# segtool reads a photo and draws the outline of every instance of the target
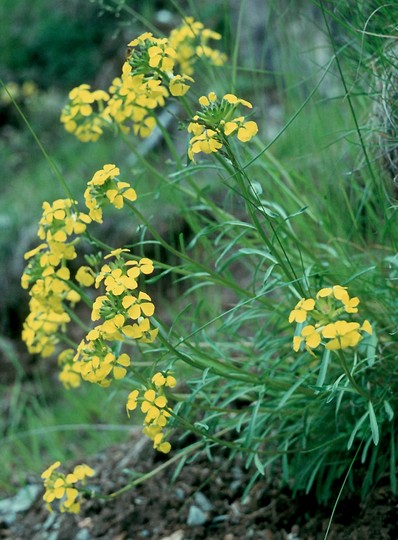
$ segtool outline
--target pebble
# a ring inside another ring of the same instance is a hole
[[[213,510],[213,505],[205,495],[201,492],[197,492],[194,497],[195,502],[198,506],[199,508],[205,512],[209,512]]]
[[[176,497],[178,501],[184,501],[186,497],[185,492],[182,488],[178,487],[177,487],[174,492]]]
[[[17,494],[13,497],[1,500],[0,501],[0,515],[3,521],[9,526],[16,520],[16,514],[29,508],[38,494],[40,487],[35,485],[28,485],[19,490]]]
[[[208,515],[207,513],[202,511],[199,507],[195,505],[191,505],[189,509],[189,511],[187,521],[187,525],[191,527],[199,526],[205,524],[208,520]]]
[[[76,540],[90,540],[90,534],[88,529],[86,528],[82,528],[77,534],[75,537]]]

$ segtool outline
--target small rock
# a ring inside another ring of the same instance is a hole
[[[186,497],[185,492],[182,488],[178,487],[174,490],[174,492],[175,496],[178,501],[184,501]]]
[[[192,527],[199,526],[205,524],[208,520],[208,514],[204,512],[198,507],[194,505],[191,505],[189,509],[188,517],[187,522],[188,526]]]
[[[77,533],[76,537],[75,535],[76,540],[90,540],[90,534],[88,529],[87,528],[83,528]]]
[[[217,524],[217,523],[221,523],[227,521],[229,518],[230,517],[226,514],[221,515],[216,516],[212,519],[212,523]]]
[[[200,508],[202,510],[205,512],[209,512],[213,510],[213,506],[211,502],[209,500],[202,492],[197,492],[194,497],[195,502]]]
[[[234,493],[236,492],[241,488],[242,484],[241,480],[235,480],[230,484],[230,488],[233,494]]]
[[[27,486],[19,490],[17,494],[13,497],[1,500],[0,503],[0,515],[3,521],[9,526],[15,521],[17,512],[21,512],[27,510],[32,504],[38,494],[40,487],[36,485],[27,485]]]

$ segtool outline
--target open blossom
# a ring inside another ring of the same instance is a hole
[[[315,306],[315,299],[308,299],[302,298],[296,305],[294,309],[291,312],[289,318],[289,323],[295,322],[300,323],[305,321],[309,312],[313,310]]]
[[[321,289],[316,295],[315,299],[311,298],[302,298],[291,312],[289,316],[289,322],[304,325],[300,329],[298,334],[293,339],[293,347],[295,351],[299,351],[303,342],[306,349],[310,352],[322,344],[329,350],[338,350],[357,346],[366,334],[372,334],[371,324],[366,320],[361,324],[356,321],[346,320],[347,315],[358,314],[359,297],[350,297],[346,287],[336,285]]]
[[[177,97],[184,96],[190,88],[189,81],[190,83],[195,82],[193,78],[187,75],[177,75],[171,79],[169,85],[170,94]]]

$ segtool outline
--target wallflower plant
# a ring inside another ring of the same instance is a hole
[[[83,142],[95,142],[107,129],[126,142],[149,138],[157,125],[172,156],[160,163],[161,172],[145,155],[139,155],[138,174],[161,178],[153,199],[170,190],[175,216],[183,216],[190,228],[190,239],[179,237],[178,247],[158,231],[155,217],[141,212],[139,191],[126,171],[111,163],[103,164],[85,184],[83,210],[77,197],[45,202],[39,225],[39,245],[24,255],[28,262],[21,283],[30,293],[30,310],[22,335],[30,352],[45,357],[58,355],[61,383],[70,391],[85,383],[124,389],[126,415],[140,422],[154,449],[164,455],[173,454],[173,433],[191,432],[199,442],[175,451],[168,464],[205,450],[210,457],[213,445],[220,445],[244,456],[245,466],[253,472],[251,485],[280,461],[285,481],[294,491],[315,489],[319,500],[327,501],[334,486],[350,475],[356,459],[369,468],[362,483],[363,497],[387,470],[394,490],[395,440],[394,430],[396,397],[380,353],[393,345],[395,330],[385,335],[384,315],[371,294],[352,296],[362,283],[352,267],[352,280],[337,271],[346,245],[332,236],[324,242],[298,233],[306,208],[291,176],[261,142],[258,113],[242,92],[232,93],[226,80],[195,94],[201,65],[221,68],[227,57],[208,43],[221,37],[188,16],[168,37],[157,37],[147,31],[128,43],[126,60],[107,90],[93,90],[85,83],[72,90],[61,116],[65,129]],[[43,472],[46,504],[59,500],[61,511],[78,512],[83,495],[80,487],[94,472],[85,464],[67,475],[58,472],[59,461]],[[116,248],[95,237],[110,206],[127,220],[132,216],[143,232],[140,241]],[[165,282],[172,274],[180,286],[169,305],[158,307],[162,300],[153,300],[152,284]],[[179,132],[168,132],[159,121],[159,112],[178,102],[176,116]],[[148,244],[157,245],[173,258],[153,260],[144,254]],[[74,306],[85,302],[91,316],[82,321]],[[284,194],[273,202],[272,180]],[[119,492],[133,487],[134,479]],[[380,469],[375,468],[380,451]]]

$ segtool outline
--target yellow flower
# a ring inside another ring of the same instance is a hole
[[[301,335],[305,340],[306,345],[311,348],[315,348],[319,345],[321,341],[321,337],[318,329],[314,328],[316,327],[312,325],[308,325],[303,328],[303,330],[302,328]]]
[[[350,347],[354,347],[358,344],[362,337],[359,331],[360,327],[359,323],[353,322],[349,322],[341,320],[326,325],[322,330],[322,336],[331,340],[326,345],[326,349],[333,350],[344,349]]]
[[[129,366],[131,362],[129,357],[126,353],[122,353],[118,358],[117,357],[116,364],[113,369],[113,375],[116,380],[118,380],[122,378],[126,375],[127,371],[125,368]]]
[[[136,275],[135,274],[134,269],[129,269],[125,274],[121,268],[116,268],[109,273],[105,278],[104,282],[107,292],[110,292],[116,296],[120,296],[127,291],[136,289],[137,287]]]
[[[89,267],[87,266],[83,266],[78,269],[78,270],[75,277],[79,284],[84,285],[82,286],[88,287],[92,285],[94,283],[95,279],[93,270]]]
[[[153,304],[149,295],[143,292],[139,292],[138,298],[133,296],[125,296],[122,301],[122,305],[127,311],[130,317],[135,320],[139,318],[143,314],[148,317],[153,315],[155,308]]]
[[[145,423],[150,423],[157,420],[157,419],[161,413],[160,409],[162,409],[167,406],[167,401],[166,397],[162,395],[156,397],[156,392],[152,389],[150,389],[145,392],[144,396],[144,400],[141,405],[141,411],[146,415],[145,419]]]
[[[166,454],[170,452],[171,448],[171,444],[169,442],[162,440],[164,439],[164,435],[163,433],[159,433],[154,436],[153,441],[153,448],[161,452]]]
[[[137,390],[133,390],[133,391],[129,393],[128,398],[126,405],[126,411],[128,416],[130,417],[129,411],[132,411],[136,409],[137,405],[137,400],[139,395],[139,391]]]
[[[362,325],[361,327],[361,331],[362,330],[370,335],[372,335],[373,331],[370,322],[367,320],[365,320]]]
[[[358,306],[360,302],[360,301],[358,297],[348,298],[344,303],[343,301],[345,310],[348,313],[357,313],[358,311],[357,305]]]
[[[125,321],[125,317],[122,314],[118,313],[110,319],[105,320],[105,321],[101,326],[101,332],[106,335],[107,339],[109,334],[110,335],[114,334],[119,331],[118,330],[122,328]]]
[[[315,306],[315,301],[312,299],[307,299],[303,298],[296,304],[295,308],[291,312],[289,316],[289,323],[295,322],[300,323],[304,322],[307,318],[308,312],[313,310]]]
[[[81,464],[76,466],[75,467],[73,473],[77,480],[84,480],[86,476],[90,477],[92,476],[96,473],[95,472],[92,468],[85,464]]]
[[[141,258],[138,262],[136,261],[130,261],[126,262],[126,266],[137,267],[138,272],[136,275],[137,278],[140,272],[141,273],[147,275],[153,273],[154,269],[153,261],[151,259],[147,258],[143,257],[145,258]]]
[[[79,489],[75,486],[80,482],[85,483],[85,477],[94,475],[94,470],[87,465],[82,464],[75,467],[73,472],[66,475],[55,471],[60,465],[59,460],[41,474],[44,481],[45,492],[42,499],[46,502],[47,508],[52,512],[51,503],[56,499],[60,499],[60,512],[76,513],[80,511],[80,498]]]
[[[60,461],[57,461],[51,465],[41,474],[41,478],[46,479],[48,479],[52,474],[54,470],[60,467],[61,463]]]
[[[184,96],[191,87],[185,82],[194,82],[193,78],[187,75],[175,75],[170,81],[169,86],[170,94],[177,97]]]
[[[72,133],[79,139],[84,142],[95,141],[100,137],[103,132],[103,128],[109,123],[110,119],[104,112],[104,103],[108,101],[109,95],[100,89],[91,93],[90,86],[85,83],[69,91],[69,100],[62,111],[61,116],[61,121],[68,132]]]
[[[150,329],[150,323],[148,318],[143,318],[132,325],[127,325],[122,328],[122,331],[127,337],[138,340],[145,343],[152,343],[155,339],[158,333],[158,329]]]
[[[171,375],[167,374],[165,377],[162,372],[158,372],[152,377],[152,381],[154,385],[158,387],[167,386],[171,388],[175,387],[176,383],[176,379]]]
[[[257,124],[253,121],[244,122],[244,117],[240,117],[225,123],[224,127],[224,131],[225,135],[229,136],[231,134],[236,132],[237,138],[242,142],[248,142],[251,138],[257,134],[258,130]]]
[[[336,286],[324,288],[319,291],[316,296],[316,298],[320,298],[327,297],[331,295],[336,299],[341,301],[345,303],[349,300],[349,296],[347,291],[347,287],[344,287],[337,285]]]
[[[81,383],[81,378],[79,374],[73,370],[73,365],[65,364],[62,369],[62,370],[59,374],[59,379],[62,383],[66,389],[74,388],[78,388]]]
[[[165,44],[158,44],[148,48],[149,60],[149,66],[158,68],[163,71],[168,72],[172,72],[175,62],[176,53],[174,49],[170,47],[166,47]]]
[[[249,102],[243,99],[238,98],[238,97],[232,94],[226,94],[223,96],[223,100],[224,100],[231,104],[236,105],[242,104],[244,106],[251,109],[253,105]]]
[[[217,95],[214,93],[216,92],[210,92],[206,98],[206,96],[202,96],[199,98],[199,102],[202,107],[209,107],[209,106],[217,101]]]

